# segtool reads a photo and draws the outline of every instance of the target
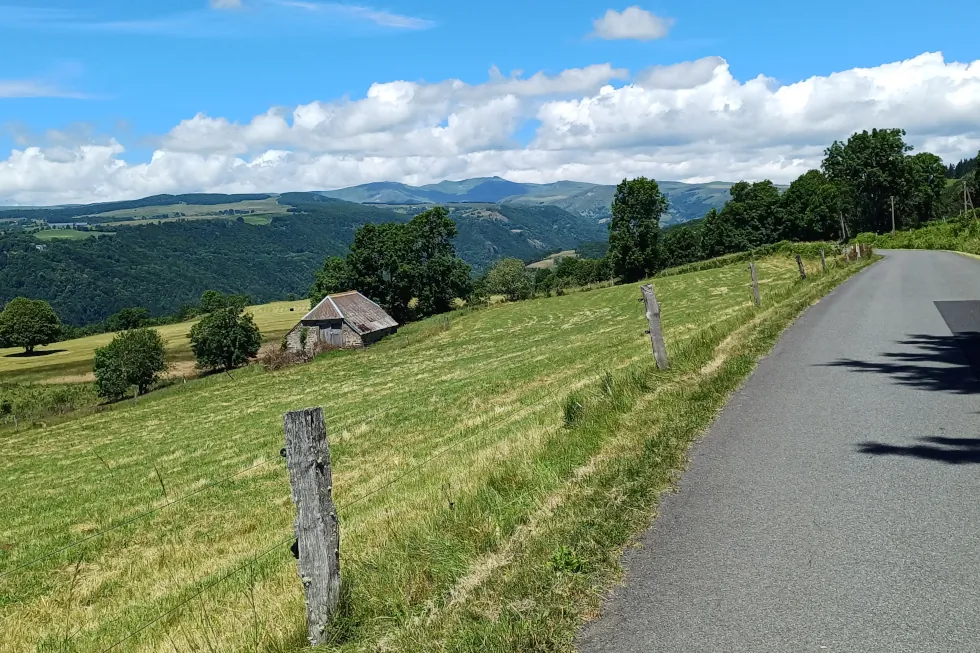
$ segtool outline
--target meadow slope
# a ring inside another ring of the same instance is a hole
[[[150,395],[137,404],[34,431],[6,435],[0,472],[0,651],[296,651],[306,643],[302,591],[289,548],[294,513],[282,459],[282,412],[323,405],[331,443],[335,494],[341,519],[344,598],[329,650],[569,651],[575,630],[617,573],[618,551],[649,518],[651,508],[683,463],[687,446],[794,316],[868,262],[836,267],[800,283],[792,258],[772,257],[758,262],[764,308],[752,307],[744,263],[656,280],[672,367],[667,372],[654,370],[637,284],[450,314],[417,323],[367,351],[331,352],[310,364],[272,373],[253,368],[235,375],[209,377]]]
[[[57,343],[37,349],[38,356],[23,356],[23,348],[0,348],[0,382],[41,381],[76,382],[91,380],[95,350],[108,344],[116,334],[107,333]],[[278,342],[299,320],[309,309],[308,299],[290,302],[278,302],[248,307],[246,311],[253,315],[265,342]],[[167,348],[168,361],[174,363],[189,363],[194,360],[188,337],[191,328],[198,320],[154,327],[160,334]],[[189,372],[191,365],[183,365],[178,368],[183,372]]]

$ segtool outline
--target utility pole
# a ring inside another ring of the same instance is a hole
[[[891,196],[891,206],[892,228],[892,234],[894,234],[896,230],[895,221],[895,215],[894,196]]]

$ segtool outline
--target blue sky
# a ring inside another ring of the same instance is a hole
[[[642,69],[714,57],[723,57],[731,77],[743,84],[761,74],[777,86],[847,70],[909,60],[921,54],[942,52],[945,62],[972,62],[978,56],[974,21],[966,20],[959,5],[935,2],[927,8],[910,2],[736,3],[716,1],[642,3],[641,8],[670,25],[661,39],[600,38],[592,34],[595,20],[628,6],[588,0],[464,2],[441,0],[388,0],[368,5],[292,0],[241,0],[241,8],[215,8],[206,0],[21,0],[22,4],[0,4],[0,165],[12,148],[60,145],[71,147],[113,139],[124,147],[127,165],[149,161],[161,138],[181,122],[201,113],[243,125],[271,108],[361,99],[372,84],[401,80],[435,83],[454,78],[475,86],[486,82],[491,65],[507,76],[514,71],[559,75],[562,71],[602,64],[629,71],[628,77],[609,80],[616,88],[631,83]],[[536,138],[541,107],[539,102],[512,128],[511,141],[526,147]],[[0,198],[17,194],[0,181]],[[262,153],[250,147],[236,156],[253,157]],[[59,130],[53,139],[45,136],[46,130]],[[702,176],[718,175],[713,167]]]

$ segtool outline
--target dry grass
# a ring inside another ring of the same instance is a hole
[[[294,651],[304,647],[302,590],[288,549],[293,513],[286,472],[280,458],[283,411],[323,405],[330,435],[336,499],[340,508],[345,598],[331,647],[340,650],[555,650],[549,626],[507,638],[488,628],[563,600],[562,585],[554,592],[534,584],[508,589],[507,579],[544,571],[538,559],[560,529],[578,523],[574,509],[613,461],[628,458],[655,418],[689,414],[680,393],[699,389],[700,371],[713,359],[739,353],[733,341],[719,348],[726,336],[756,317],[743,265],[656,280],[673,367],[668,373],[650,372],[649,342],[637,286],[622,286],[459,313],[406,327],[398,335],[364,351],[328,353],[311,364],[269,373],[256,369],[203,379],[144,398],[139,404],[8,438],[0,465],[0,575],[42,554],[156,508],[161,510],[34,565],[0,577],[0,651],[101,651],[168,610],[175,612],[113,649],[121,651]],[[793,298],[818,295],[845,276],[800,284],[791,259],[773,258],[758,263],[766,311],[778,311]],[[569,396],[581,397],[586,409],[580,426],[565,428],[564,407]],[[710,371],[716,377],[728,369],[720,363]],[[724,396],[712,391],[713,406]],[[235,475],[215,488],[208,484]]]

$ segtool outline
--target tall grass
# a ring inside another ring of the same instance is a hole
[[[934,222],[920,228],[879,235],[871,233],[863,233],[854,238],[854,242],[871,245],[876,248],[953,250],[980,255],[980,209],[943,222]]]

